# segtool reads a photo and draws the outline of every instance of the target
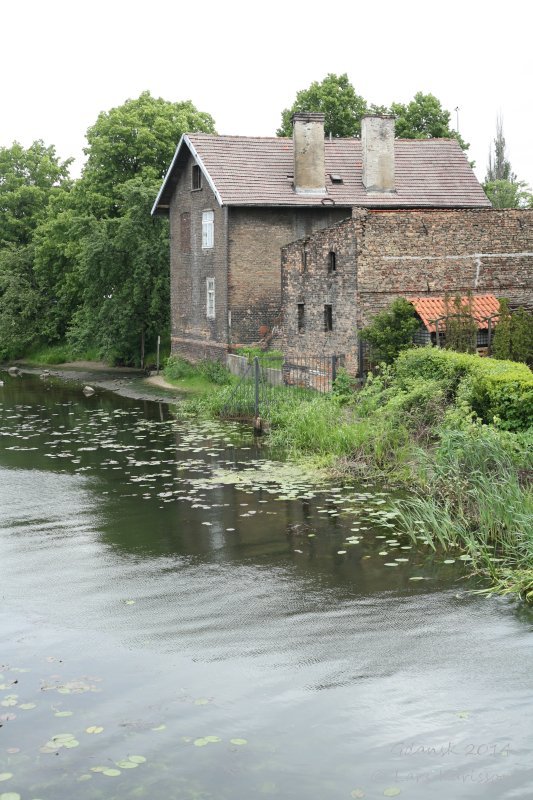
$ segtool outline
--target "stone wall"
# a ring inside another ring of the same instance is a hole
[[[289,355],[346,354],[348,368],[356,370],[358,345],[356,330],[368,324],[376,313],[386,308],[397,296],[414,297],[473,292],[477,294],[491,293],[509,299],[512,307],[520,305],[533,310],[533,211],[480,209],[464,210],[421,210],[385,211],[354,209],[353,219],[282,248],[283,317],[282,346]],[[324,306],[327,302],[333,306],[333,332],[324,331]],[[298,333],[298,304],[305,305],[305,329]],[[337,267],[334,275],[328,272],[328,256],[331,251],[337,252]],[[307,262],[304,268],[303,252],[307,252]]]

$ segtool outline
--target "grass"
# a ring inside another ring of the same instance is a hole
[[[69,345],[65,344],[58,344],[35,348],[26,354],[22,360],[27,364],[36,366],[47,365],[58,365],[73,361],[83,360],[84,361],[101,361],[98,353],[96,349],[88,350],[81,354],[73,352]]]
[[[301,396],[287,387],[272,388],[268,405],[261,411],[270,427],[268,442],[297,459],[313,457],[343,477],[363,474],[404,484],[409,490],[409,497],[397,502],[399,524],[415,540],[424,536],[433,548],[462,552],[471,562],[475,571],[488,577],[495,591],[516,591],[533,602],[533,428],[528,427],[527,393],[533,377],[525,366],[506,363],[479,365],[480,357],[421,349],[402,354],[393,367],[383,367],[378,375],[371,376],[362,390],[354,392],[345,386],[334,394]],[[489,418],[478,407],[480,393],[472,389],[472,375],[510,374],[511,404],[498,387],[499,414]],[[194,400],[187,409],[192,413],[219,415],[228,399],[228,387],[213,388],[209,395]]]

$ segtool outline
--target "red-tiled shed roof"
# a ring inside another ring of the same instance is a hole
[[[419,297],[417,298],[408,298],[409,302],[413,305],[418,315],[422,320],[428,332],[436,332],[436,325],[432,321],[449,314],[456,314],[455,303],[455,298],[449,298],[447,310],[445,297]],[[499,312],[500,307],[498,299],[492,294],[475,296],[471,297],[473,317],[477,319],[479,329],[486,329],[489,325],[483,318]],[[461,296],[461,306],[468,306],[471,298]],[[445,329],[445,319],[439,322],[439,330]]]
[[[316,206],[334,204],[343,207],[355,206],[385,208],[412,207],[487,207],[491,206],[457,141],[453,139],[395,140],[395,192],[368,192],[362,182],[362,149],[360,139],[336,139],[325,142],[325,195],[302,195],[295,192],[293,186],[293,140],[289,138],[224,136],[196,133],[183,136],[154,206],[153,212],[165,213],[183,163],[184,149],[188,148],[196,158],[222,205],[273,206]],[[331,174],[341,177],[342,183],[331,181]]]

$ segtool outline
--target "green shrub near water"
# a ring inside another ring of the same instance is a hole
[[[167,360],[164,370],[165,376],[172,380],[177,380],[196,377],[201,377],[213,384],[220,386],[226,385],[231,382],[231,375],[227,369],[219,362],[207,360],[203,360],[195,364],[193,364],[178,356],[170,356]]]
[[[415,377],[438,380],[451,401],[459,399],[468,404],[478,417],[487,423],[495,422],[503,429],[514,431],[524,430],[533,425],[533,372],[524,364],[508,361],[501,361],[468,354],[427,347],[410,349],[401,353],[395,364],[396,381],[400,387],[408,386]]]

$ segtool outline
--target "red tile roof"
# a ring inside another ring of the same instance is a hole
[[[413,306],[429,332],[436,332],[436,327],[433,321],[448,314],[456,314],[454,297],[448,298],[448,309],[446,309],[446,299],[442,297],[419,297],[417,298],[406,298]],[[500,307],[498,299],[494,295],[489,294],[471,297],[473,316],[478,320],[478,329],[487,329],[488,323],[482,318],[499,312]],[[468,306],[469,298],[465,296],[461,298],[461,306]],[[445,319],[439,322],[439,330],[445,329]]]
[[[154,206],[154,211],[165,211],[174,188],[182,162],[184,146],[196,153],[223,205],[274,206],[317,206],[333,203],[342,207],[356,206],[386,208],[411,207],[487,207],[491,206],[456,140],[438,139],[416,140],[395,140],[395,168],[396,188],[394,193],[367,192],[362,182],[362,149],[360,139],[336,139],[325,142],[325,195],[299,195],[293,189],[293,142],[292,138],[223,136],[195,133],[183,137]],[[342,183],[332,182],[330,174],[342,177]]]

